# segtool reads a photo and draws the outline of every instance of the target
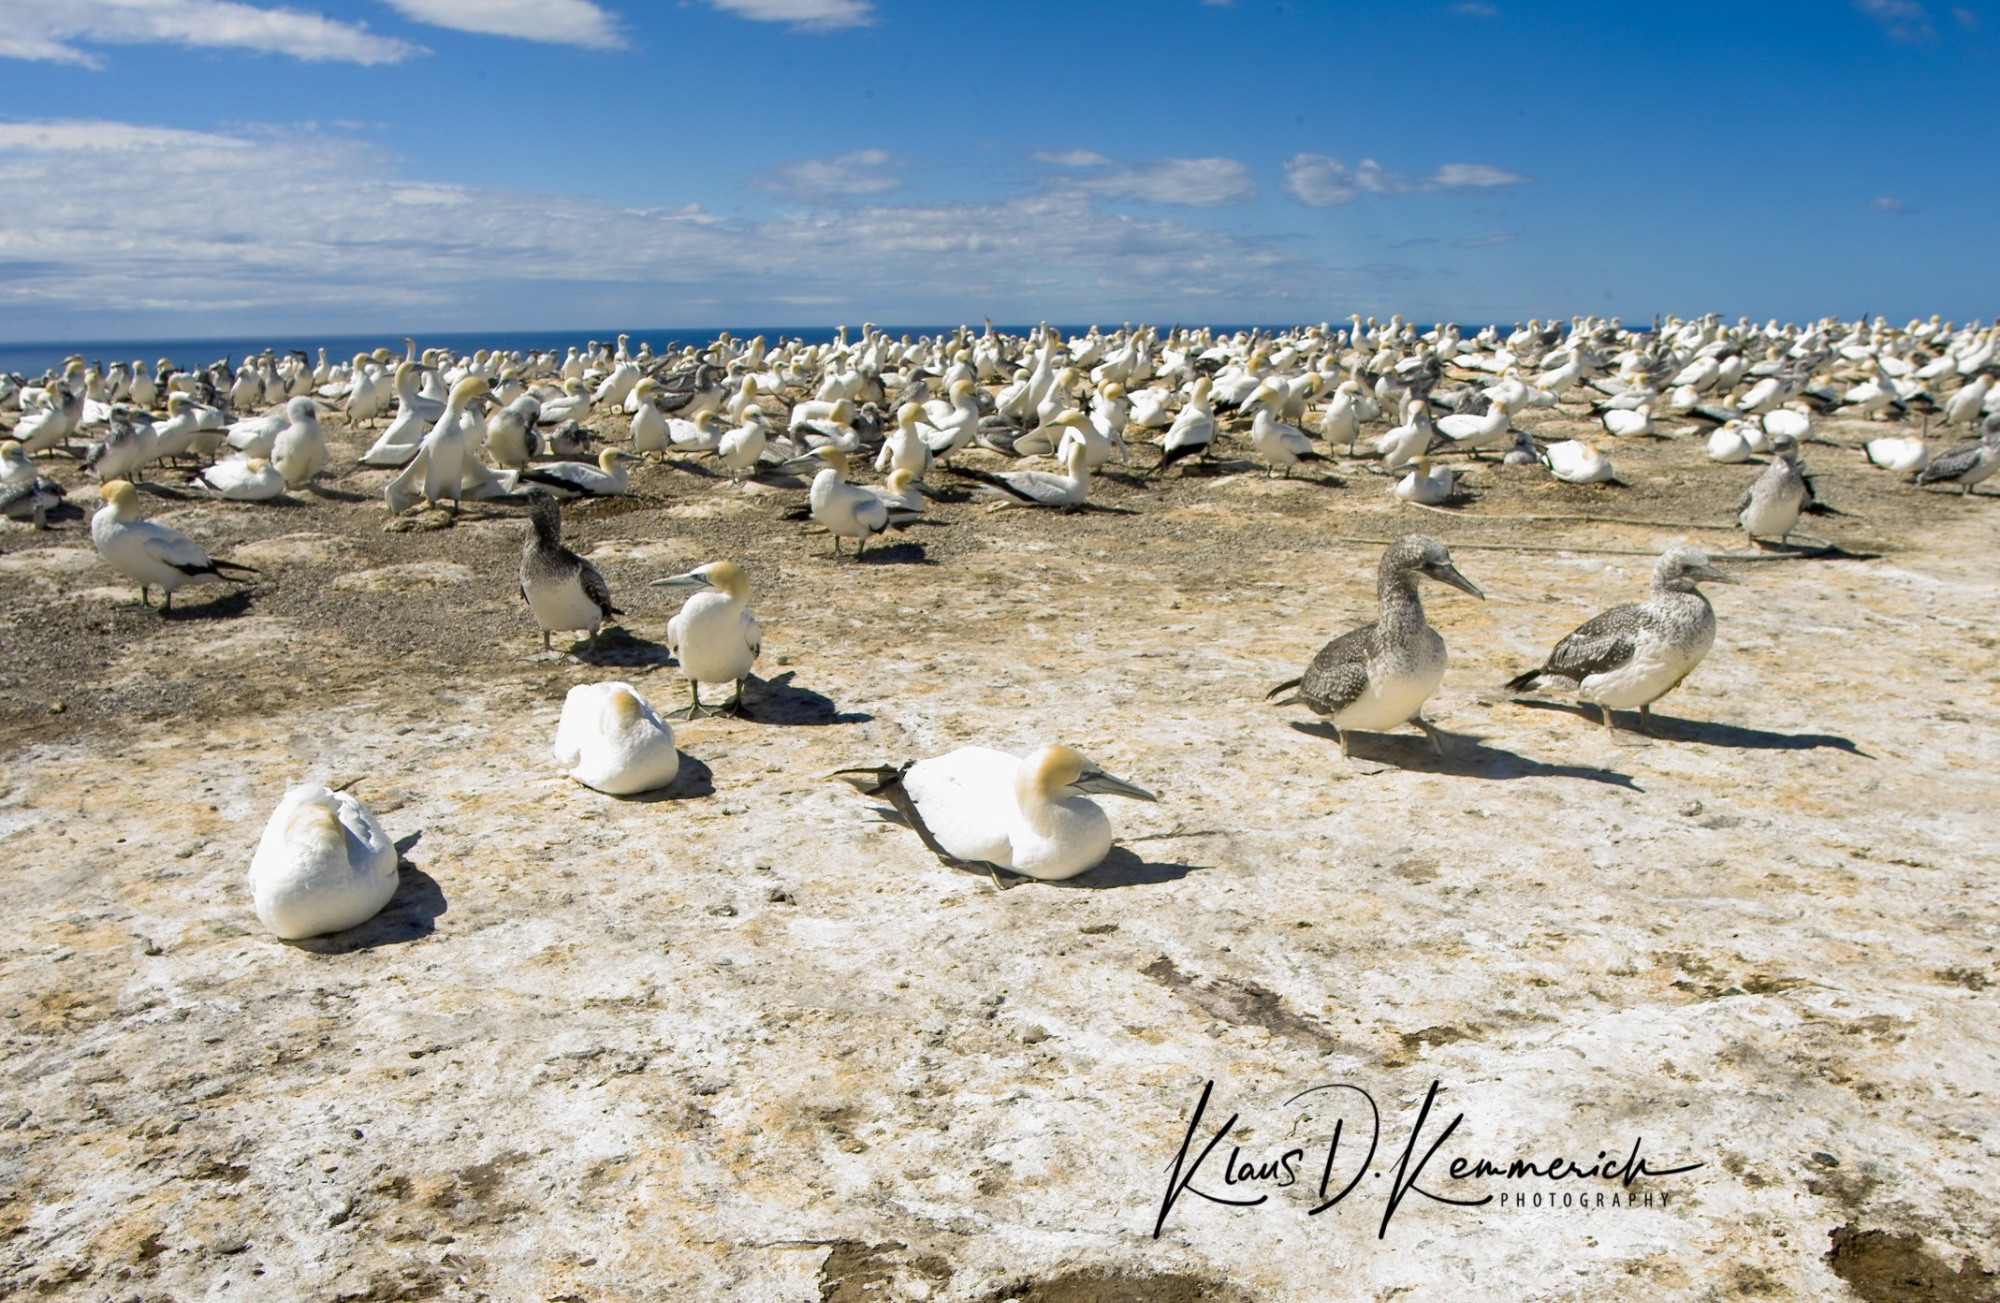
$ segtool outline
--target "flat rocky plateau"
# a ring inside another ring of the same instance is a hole
[[[1677,1299],[1990,1300],[2000,1296],[2000,978],[1995,870],[2000,706],[1993,625],[2000,502],[1912,490],[1854,451],[1877,427],[1824,421],[1805,450],[1837,515],[1806,518],[1840,553],[1731,562],[1713,651],[1640,739],[1497,688],[1592,612],[1643,595],[1653,556],[1677,540],[1745,553],[1729,522],[1755,466],[1711,466],[1694,438],[1605,443],[1625,485],[1584,488],[1485,463],[1453,510],[1400,508],[1362,462],[1278,480],[1242,461],[1096,486],[1104,510],[1064,517],[954,503],[857,564],[784,515],[804,494],[659,462],[636,471],[632,497],[569,508],[565,526],[631,614],[595,649],[548,657],[515,589],[521,512],[485,503],[385,532],[380,472],[353,470],[278,505],[221,504],[150,490],[147,514],[262,572],[249,590],[187,589],[166,619],[94,556],[80,522],[0,535],[0,866],[22,928],[0,948],[0,1295],[89,1299],[916,1300],[1041,1303]],[[1157,805],[1107,799],[1120,849],[1080,879],[1009,886],[943,864],[830,771],[986,744],[1014,750],[1058,739],[1161,796]],[[645,581],[726,556],[749,571],[766,646],[748,717],[679,724],[682,778],[658,799],[614,800],[570,783],[548,754],[566,688],[621,677],[668,711],[686,694],[659,641],[675,601]],[[1453,662],[1431,714],[1452,737],[1441,759],[1415,734],[1358,738],[1365,774],[1306,710],[1262,701],[1331,635],[1372,618],[1379,539],[1433,533],[1490,600],[1425,588]],[[291,945],[261,931],[243,879],[254,845],[288,782],[350,783],[404,847],[403,886],[388,912],[352,933]],[[1660,1177],[1452,1178],[1451,1161],[1624,1163],[1635,1142]],[[1183,1193],[1154,1234],[1198,1099],[1214,1084],[1180,1174],[1235,1115],[1190,1184],[1242,1207]],[[1355,1177],[1347,1200],[1310,1216],[1334,1123],[1344,1128],[1327,1198]],[[1588,430],[1574,411],[1521,418],[1554,438]],[[342,467],[373,438],[331,421]]]

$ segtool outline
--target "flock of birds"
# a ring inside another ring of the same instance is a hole
[[[2000,467],[2000,327],[1873,321],[1730,325],[1713,316],[1635,330],[1594,317],[1475,332],[1360,319],[1282,332],[993,330],[896,339],[872,328],[822,344],[730,338],[656,354],[629,341],[545,354],[380,350],[340,363],[272,353],[192,370],[71,360],[36,383],[0,377],[0,409],[20,413],[0,444],[0,510],[42,528],[62,515],[68,489],[49,473],[64,452],[100,489],[89,533],[103,561],[170,605],[178,588],[255,575],[142,514],[136,481],[178,479],[182,494],[253,503],[312,488],[323,475],[379,468],[390,513],[456,512],[466,499],[522,504],[530,520],[519,567],[520,592],[548,650],[556,633],[597,634],[621,614],[601,573],[562,543],[562,502],[628,493],[633,466],[652,461],[707,477],[805,487],[796,511],[860,556],[869,542],[967,495],[944,488],[946,475],[997,507],[1088,510],[1094,473],[1165,476],[1220,457],[1234,440],[1272,476],[1340,456],[1377,458],[1396,498],[1433,507],[1454,494],[1453,455],[1532,467],[1574,484],[1612,482],[1612,461],[1596,440],[1538,441],[1528,414],[1585,401],[1611,440],[1694,435],[1708,460],[1726,465],[1768,459],[1744,488],[1737,520],[1752,542],[1787,541],[1816,497],[1801,451],[1818,416],[1866,417],[1893,429],[1862,448],[1869,463],[1969,494]],[[1059,880],[1096,866],[1112,846],[1110,822],[1091,795],[1156,798],[1063,746],[1019,756],[974,746],[910,765],[844,771],[839,777],[889,801],[945,862]],[[1443,748],[1422,710],[1444,678],[1446,647],[1423,613],[1420,578],[1483,597],[1437,540],[1411,533],[1390,545],[1379,562],[1379,619],[1328,642],[1300,677],[1273,690],[1329,719],[1347,756],[1350,732],[1417,726]],[[1698,665],[1714,640],[1714,612],[1698,584],[1731,581],[1698,549],[1677,546],[1659,560],[1647,598],[1588,620],[1509,689],[1570,688],[1614,729],[1613,710],[1647,710]],[[395,851],[366,807],[349,795],[310,784],[291,790],[273,815],[250,869],[258,917],[282,937],[303,937],[352,926],[375,914],[396,890]],[[684,715],[738,711],[762,643],[744,570],[726,559],[654,582],[689,593],[666,638],[691,694]],[[555,757],[578,783],[620,796],[670,785],[680,766],[671,725],[627,682],[572,688],[556,732]],[[320,417],[330,407],[377,436],[355,465],[336,466]],[[1933,454],[1931,427],[1975,440]],[[703,703],[701,684],[734,686],[723,707]]]

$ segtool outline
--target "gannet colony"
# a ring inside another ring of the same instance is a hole
[[[1604,1269],[1648,1296],[1993,1297],[1993,490],[2000,467],[2000,325],[1582,318],[1462,331],[1390,318],[1286,329],[876,330],[564,352],[447,350],[102,361],[0,379],[1,848],[30,907],[0,996],[15,1084],[1,1286],[85,1297],[1381,1298],[1442,1279]],[[1386,1158],[1435,1078],[1468,1117],[1444,1155],[1647,1149],[1702,1165],[1621,1218],[1479,1216],[1422,1197],[1381,1235],[1255,1182],[1290,1094],[1323,1081],[1370,1083]],[[1286,1216],[1193,1197],[1159,1206],[1204,1080],[1233,1100],[1250,1191]]]

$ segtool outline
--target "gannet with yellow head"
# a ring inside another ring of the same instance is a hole
[[[262,923],[280,938],[292,940],[339,931],[362,924],[381,911],[395,895],[399,882],[397,849],[372,813],[354,796],[308,783],[290,790],[270,817],[247,874],[255,910]]]
[[[667,624],[667,645],[690,684],[691,703],[686,712],[691,719],[709,711],[698,698],[700,683],[734,683],[736,693],[723,712],[741,714],[743,686],[761,649],[761,630],[755,617],[747,608],[749,581],[739,566],[727,560],[709,563],[688,572],[654,581],[653,586],[694,589],[679,612]]]
[[[142,605],[147,603],[151,586],[163,588],[163,611],[170,611],[172,592],[185,585],[218,581],[248,583],[238,575],[258,573],[251,567],[212,559],[193,540],[173,529],[138,518],[138,491],[128,481],[112,480],[99,489],[105,504],[92,517],[91,537],[97,551],[112,568],[141,583]]]
[[[572,779],[595,790],[621,796],[656,790],[672,783],[679,769],[679,756],[672,731],[631,684],[615,681],[573,686],[566,696],[553,748],[554,755]]]

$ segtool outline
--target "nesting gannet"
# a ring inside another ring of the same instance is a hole
[[[541,485],[562,496],[610,497],[626,493],[629,482],[629,467],[640,459],[620,449],[606,448],[599,454],[597,466],[574,462],[546,464],[522,471],[521,478]]]
[[[328,460],[328,446],[318,419],[317,405],[311,397],[295,397],[287,402],[288,423],[273,440],[269,461],[282,475],[287,486],[295,488],[307,485],[325,468]]]
[[[802,470],[816,464],[821,467],[811,483],[808,496],[810,516],[832,535],[834,554],[839,555],[841,538],[857,539],[857,560],[865,550],[866,541],[890,528],[912,524],[916,518],[909,513],[893,510],[876,494],[846,481],[850,463],[846,455],[831,445],[824,445],[787,466]]]
[[[1615,475],[1612,463],[1595,445],[1586,441],[1567,440],[1551,445],[1545,450],[1544,459],[1552,475],[1565,483],[1584,484],[1615,482]]]
[[[1652,406],[1650,402],[1645,402],[1632,409],[1610,408],[1601,413],[1601,421],[1606,431],[1614,436],[1625,437],[1636,437],[1650,435],[1655,432],[1652,420]]]
[[[611,795],[625,796],[655,790],[672,784],[679,770],[679,755],[670,725],[663,721],[633,686],[615,681],[573,686],[566,695],[553,747],[554,757],[577,783]]]
[[[243,501],[270,501],[282,496],[287,487],[284,475],[265,458],[236,457],[221,461],[205,469],[189,483],[213,490],[226,500]]]
[[[167,419],[154,425],[153,430],[154,441],[153,458],[157,461],[176,460],[189,454],[201,429],[201,416],[187,395],[176,392],[168,395],[166,403]]]
[[[994,473],[972,468],[959,468],[954,472],[980,481],[979,494],[1009,507],[1038,507],[1073,512],[1086,505],[1091,479],[1087,450],[1082,439],[1065,436],[1056,449],[1056,459],[1063,473],[1030,470]],[[1058,427],[1073,422],[1088,428],[1087,418],[1080,412],[1072,411],[1059,418]]]
[[[251,567],[210,558],[200,546],[178,531],[138,518],[138,493],[129,482],[114,479],[99,489],[105,504],[92,517],[91,534],[94,547],[110,566],[142,584],[142,604],[148,604],[150,586],[160,586],[164,593],[162,611],[170,611],[172,593],[184,585],[217,581],[248,583],[240,575],[258,573]]]
[[[531,529],[521,545],[521,596],[542,631],[542,650],[550,651],[549,634],[588,630],[593,639],[605,621],[626,613],[611,604],[611,591],[596,567],[562,545],[562,505],[546,490],[531,493],[528,508]]]
[[[1648,601],[1617,606],[1588,620],[1556,645],[1544,664],[1507,682],[1508,690],[1530,691],[1552,684],[1575,689],[1580,700],[1598,705],[1607,729],[1614,728],[1612,710],[1638,708],[1643,724],[1651,703],[1674,689],[1703,660],[1714,640],[1715,618],[1712,607],[1696,585],[1703,581],[1734,583],[1732,578],[1713,567],[1704,551],[1684,545],[1668,551],[1654,566]]]
[[[255,910],[261,922],[280,938],[292,940],[344,930],[361,924],[380,912],[395,895],[399,882],[397,849],[374,816],[353,796],[308,783],[289,790],[272,814],[247,872]]]
[[[1428,455],[1419,454],[1415,459],[1409,472],[1391,488],[1392,494],[1402,500],[1430,506],[1440,505],[1450,498],[1456,481],[1452,470],[1445,467],[1432,468]]]
[[[1045,745],[1023,757],[984,747],[966,747],[906,766],[843,771],[838,776],[865,793],[884,796],[919,823],[927,844],[954,863],[990,866],[1047,881],[1065,880],[1098,865],[1114,842],[1109,817],[1087,794],[1117,795],[1150,802],[1157,799],[1151,792],[1102,771],[1072,748]]]
[[[1751,540],[1775,538],[1787,540],[1805,506],[1813,497],[1812,486],[1797,458],[1795,441],[1789,436],[1779,435],[1772,438],[1772,459],[1757,478],[1746,488],[1739,506],[1739,523]]]
[[[1750,459],[1753,452],[1751,440],[1747,437],[1741,422],[1728,422],[1716,428],[1709,437],[1706,448],[1709,459],[1722,464],[1739,464]]]
[[[0,514],[10,519],[32,521],[37,529],[47,528],[47,515],[62,504],[67,493],[59,482],[37,473],[15,440],[0,440]]]
[[[1302,701],[1317,713],[1329,717],[1340,740],[1343,756],[1349,755],[1349,731],[1382,731],[1415,722],[1441,754],[1442,740],[1420,711],[1442,681],[1448,658],[1443,639],[1426,621],[1418,588],[1418,576],[1426,576],[1483,599],[1483,593],[1457,571],[1444,544],[1427,536],[1411,534],[1399,538],[1386,549],[1378,570],[1379,619],[1326,643],[1301,677],[1277,686],[1266,698],[1297,687],[1298,695],[1283,702]]]
[[[1921,469],[1928,463],[1929,455],[1925,440],[1919,436],[1889,436],[1868,441],[1864,446],[1864,455],[1871,464],[1897,472],[1913,472]]]
[[[708,711],[698,696],[701,682],[735,684],[735,694],[723,710],[727,713],[741,713],[743,686],[761,649],[761,631],[753,614],[747,608],[749,584],[744,572],[733,562],[717,561],[678,575],[654,581],[654,586],[695,589],[667,626],[667,643],[691,689],[690,719]]]
[[[650,377],[637,380],[628,397],[636,403],[632,413],[630,431],[634,452],[666,452],[669,446],[668,422],[653,400],[659,388],[658,382]]]
[[[1970,495],[1975,487],[2000,469],[2000,428],[1986,430],[1979,443],[1968,444],[1937,456],[1916,476],[1914,482],[1920,485],[1943,483],[1957,484],[1964,495]]]

